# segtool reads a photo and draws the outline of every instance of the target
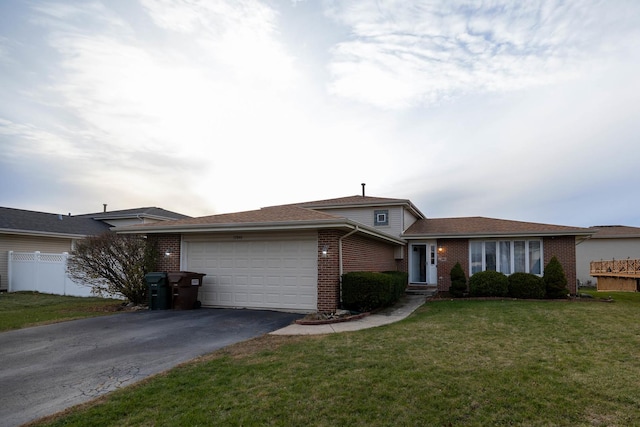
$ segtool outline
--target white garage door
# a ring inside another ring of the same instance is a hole
[[[307,310],[317,310],[317,243],[316,236],[303,238],[277,239],[269,239],[222,241],[185,241],[186,263],[187,270],[206,274],[199,292],[199,298],[204,306],[212,306]]]

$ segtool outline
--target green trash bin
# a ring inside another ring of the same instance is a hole
[[[171,292],[167,277],[167,273],[161,272],[152,272],[145,275],[145,280],[148,287],[148,304],[150,310],[166,310],[171,308]]]

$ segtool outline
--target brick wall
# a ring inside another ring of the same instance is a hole
[[[334,312],[338,307],[340,298],[339,291],[340,282],[339,279],[339,263],[338,240],[345,233],[337,230],[319,230],[318,235],[318,271],[317,310],[320,312]],[[327,248],[327,253],[324,257],[322,252],[325,247]]]
[[[365,238],[364,236],[354,234],[348,237],[343,240],[343,272],[362,271],[378,272],[385,271],[397,271],[399,266],[395,258],[395,250],[396,246],[380,241]]]
[[[180,251],[181,247],[181,234],[151,234],[146,237],[150,243],[155,243],[160,253],[158,262],[156,268],[157,271],[165,272],[170,271],[180,271],[180,261],[181,255]],[[164,255],[168,252],[169,256]]]
[[[449,290],[451,283],[450,276],[450,272],[457,262],[459,261],[468,279],[469,275],[469,258],[468,239],[447,239],[437,241],[438,253],[438,263],[437,267],[438,275],[438,291],[445,292]]]
[[[577,280],[576,263],[575,236],[561,236],[557,237],[547,237],[543,238],[544,265],[546,266],[554,255],[562,265],[565,275],[567,279],[569,292],[572,294],[576,294],[576,284]]]
[[[460,263],[468,279],[469,276],[469,260],[468,239],[448,239],[438,241],[438,247],[443,249],[442,252],[438,252],[438,291],[448,291],[450,286],[450,272],[456,262]],[[561,236],[559,237],[547,237],[543,238],[544,267],[546,266],[552,257],[556,256],[562,265],[568,281],[568,286],[570,293],[575,294],[576,290],[576,279],[577,275],[576,271],[575,236]]]
[[[339,308],[340,296],[340,276],[339,239],[347,233],[339,230],[319,230],[318,235],[318,298],[317,309],[321,312],[332,312]],[[381,271],[396,270],[403,265],[401,261],[395,261],[395,246],[355,234],[343,239],[343,273],[355,271]],[[324,257],[322,251],[326,245],[327,253]]]

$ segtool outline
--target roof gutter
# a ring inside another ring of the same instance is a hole
[[[346,234],[342,236],[338,239],[338,243],[339,265],[339,291],[340,307],[342,307],[342,295],[343,273],[343,240],[348,237],[359,231],[358,225],[356,225],[354,229]]]
[[[119,234],[165,234],[208,233],[214,232],[218,233],[233,232],[258,232],[281,231],[324,229],[331,228],[348,228],[359,232],[381,240],[400,245],[406,244],[404,239],[396,237],[365,228],[358,224],[349,220],[332,220],[328,221],[293,221],[289,222],[249,223],[203,224],[187,224],[171,226],[160,223],[147,225],[137,225],[116,227],[112,230]]]
[[[338,239],[339,264],[340,285],[341,283],[342,285],[343,265],[343,240],[348,237],[359,231],[361,231],[360,230],[357,224],[354,229],[346,234],[342,236]]]
[[[590,236],[594,233],[589,232],[577,231],[549,232],[539,232],[531,231],[533,232],[511,233],[489,233],[467,234],[450,234],[446,233],[436,234],[406,235],[401,236],[406,240],[447,238],[451,239],[458,238],[464,238],[473,239],[480,238],[519,237],[548,237],[571,236]]]
[[[85,238],[89,235],[85,234],[76,234],[56,232],[50,232],[27,230],[5,229],[0,229],[0,233],[4,234],[19,235],[25,235],[37,237],[55,237],[60,238],[81,239]]]

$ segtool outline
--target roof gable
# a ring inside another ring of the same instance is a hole
[[[352,207],[359,207],[357,208],[370,207],[397,206],[403,206],[410,210],[417,218],[425,218],[425,216],[409,199],[400,199],[377,197],[356,195],[339,198],[329,199],[294,204],[297,206],[313,209],[342,209]]]

